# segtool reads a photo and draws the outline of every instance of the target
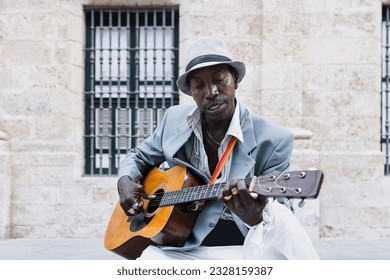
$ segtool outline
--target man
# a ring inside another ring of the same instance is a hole
[[[227,182],[216,200],[208,201],[193,209],[200,212],[190,235],[183,246],[150,246],[141,254],[141,259],[318,259],[318,257],[306,233],[290,210],[282,204],[259,195],[249,192],[243,180],[238,179],[284,171],[288,169],[292,150],[293,135],[283,128],[258,116],[250,114],[246,108],[236,100],[235,93],[245,74],[245,63],[232,60],[225,42],[219,38],[205,37],[194,42],[187,52],[187,67],[176,83],[180,90],[194,99],[196,105],[173,106],[167,110],[162,121],[153,134],[139,146],[130,150],[120,169],[118,185],[121,206],[127,215],[133,216],[143,210],[143,199],[152,199],[153,195],[145,193],[142,180],[151,167],[159,166],[164,162],[170,167],[181,165],[185,166],[208,184],[211,178],[216,178],[215,182]],[[230,155],[227,151],[230,147],[234,147]],[[221,158],[228,159],[220,163]]]

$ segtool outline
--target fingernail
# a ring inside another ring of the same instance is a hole
[[[255,200],[258,196],[258,194],[253,192],[251,192],[250,194]]]

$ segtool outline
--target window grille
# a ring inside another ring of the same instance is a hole
[[[90,9],[86,11],[85,90],[85,174],[92,175],[112,175],[117,174],[120,163],[129,149],[135,147],[151,134],[158,124],[167,108],[179,103],[178,91],[175,83],[178,75],[178,11],[174,9],[156,9],[118,10]]]
[[[385,156],[384,163],[384,169],[385,175],[390,175],[390,145],[389,122],[389,107],[390,103],[389,99],[390,83],[390,67],[389,62],[390,54],[389,50],[390,44],[390,7],[384,5],[382,15],[382,75],[381,88],[382,86],[381,95],[381,151],[383,151]]]

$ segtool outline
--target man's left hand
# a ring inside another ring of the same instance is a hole
[[[250,226],[253,226],[260,223],[263,219],[263,210],[267,203],[266,197],[256,194],[253,197],[247,189],[245,184],[243,180],[238,180],[235,178],[228,182],[219,194],[218,199],[221,201],[236,215],[246,224]]]

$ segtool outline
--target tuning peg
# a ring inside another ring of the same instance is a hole
[[[298,205],[300,208],[304,207],[305,204],[305,200],[303,198],[298,204]]]

